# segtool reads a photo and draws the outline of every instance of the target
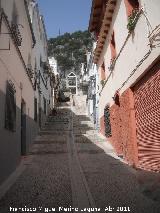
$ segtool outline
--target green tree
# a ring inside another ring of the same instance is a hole
[[[50,38],[48,41],[48,54],[49,56],[53,56],[57,59],[58,65],[60,68],[62,72],[66,73],[66,74],[70,72],[70,70],[74,70],[78,74],[80,70],[81,64],[82,63],[86,63],[86,51],[91,51],[93,41],[89,32],[87,31],[77,31],[71,34],[69,33],[65,33],[64,35],[59,36],[55,38]]]

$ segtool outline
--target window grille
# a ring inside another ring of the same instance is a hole
[[[106,106],[104,110],[104,117],[105,131],[105,136],[108,137],[113,136],[111,134],[111,130],[110,117],[109,106]]]
[[[20,27],[16,24],[13,23],[11,24],[12,34],[18,46],[21,46],[22,42],[22,38],[19,28]]]
[[[15,98],[16,91],[14,87],[13,83],[12,83],[8,81],[7,82],[6,93],[6,97],[5,114],[5,128],[11,131],[15,131],[16,129],[16,96]]]
[[[34,120],[37,121],[37,98],[34,98]]]
[[[44,114],[46,114],[46,100],[47,99],[43,98],[44,102]]]

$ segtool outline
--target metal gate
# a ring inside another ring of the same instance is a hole
[[[135,85],[134,89],[135,101],[136,123],[136,124],[138,151],[139,166],[144,169],[158,171],[160,171],[160,63],[159,63],[150,70],[148,74]]]

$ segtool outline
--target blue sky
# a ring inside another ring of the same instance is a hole
[[[59,32],[59,28],[60,30],[61,35],[65,33],[66,32],[71,32],[69,33],[79,30],[84,30],[88,29],[88,26],[90,14],[92,0],[38,0],[39,7],[41,13],[44,17],[47,33],[48,38],[54,37],[58,36]]]

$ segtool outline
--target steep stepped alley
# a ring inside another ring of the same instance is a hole
[[[114,152],[113,147],[105,142],[107,141],[100,136],[98,132],[94,129],[92,124],[85,112],[84,101],[86,99],[80,97],[74,98],[75,106],[65,105],[59,107],[55,116],[50,116],[37,137],[28,156],[23,159],[23,169],[18,177],[0,201],[0,213],[15,212],[23,212],[23,208],[31,208],[30,210],[37,212],[92,212],[111,212],[126,211],[134,213],[159,213],[160,209],[159,200],[152,199],[143,193],[137,180],[136,174],[134,170],[120,161]]]
[[[45,212],[45,206],[47,213],[47,208],[54,208],[62,206],[65,207],[72,205],[72,197],[69,168],[68,159],[67,141],[68,119],[65,112],[61,112],[55,117],[50,117],[47,122],[45,126],[36,139],[30,153],[26,158],[27,165],[25,169],[16,181],[15,183],[1,200],[0,203],[0,212],[4,213],[9,211],[9,207],[21,208],[26,207],[36,208],[37,212]],[[20,208],[18,212],[23,212]]]
[[[84,112],[84,101],[79,98],[80,97],[75,97],[75,102],[77,103],[73,109],[74,113],[74,124],[73,128],[78,155],[88,186],[92,195],[92,199],[94,200],[95,206],[100,207],[102,213],[106,208],[106,212],[110,212],[127,211],[127,206],[130,212],[139,213],[160,212],[160,207],[159,203],[160,199],[160,189],[159,191],[160,183],[160,176],[151,173],[147,173],[142,171],[137,171],[133,169],[121,161],[116,155],[112,146],[94,130],[93,126],[91,122]],[[157,186],[157,189],[154,187]]]

